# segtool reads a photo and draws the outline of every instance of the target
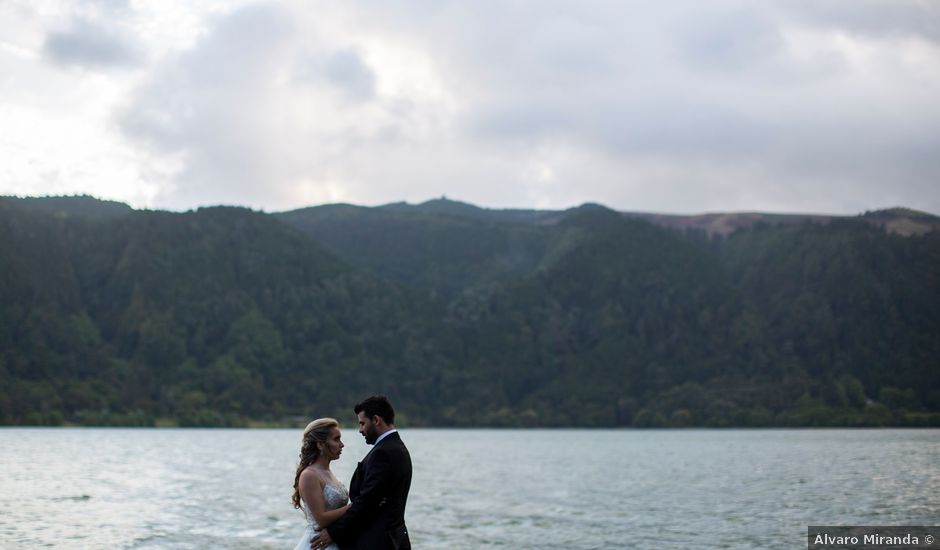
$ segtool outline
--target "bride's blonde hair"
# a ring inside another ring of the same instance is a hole
[[[333,428],[339,428],[339,422],[332,418],[320,418],[309,423],[303,431],[302,444],[300,454],[300,461],[297,467],[293,486],[294,490],[292,498],[292,501],[295,508],[301,508],[301,496],[299,490],[299,478],[303,470],[315,462],[320,454],[320,449],[317,443],[326,443]]]

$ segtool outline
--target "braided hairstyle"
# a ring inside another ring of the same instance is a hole
[[[302,471],[315,462],[320,455],[320,449],[317,443],[326,443],[333,429],[339,427],[339,423],[334,418],[320,418],[309,423],[304,430],[303,434],[302,445],[299,457],[300,461],[297,467],[293,486],[294,490],[292,498],[292,501],[295,508],[301,508],[301,497],[299,489],[299,479]]]

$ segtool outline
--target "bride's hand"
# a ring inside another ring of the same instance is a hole
[[[329,532],[325,529],[317,528],[317,533],[311,540],[311,550],[317,550],[329,546],[332,542]]]

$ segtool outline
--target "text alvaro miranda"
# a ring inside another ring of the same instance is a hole
[[[869,545],[919,545],[920,541],[918,537],[910,534],[889,536],[876,533],[872,534],[866,534],[861,537],[855,536],[834,536],[823,533],[817,534],[813,543],[815,545],[856,545],[860,544]]]

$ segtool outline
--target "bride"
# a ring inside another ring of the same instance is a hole
[[[293,499],[294,507],[302,509],[307,519],[307,527],[302,538],[296,546],[294,550],[310,550],[312,537],[316,535],[316,529],[328,526],[342,515],[349,507],[348,491],[336,478],[330,468],[330,462],[339,458],[343,448],[338,422],[331,418],[322,418],[310,422],[304,430],[299,464],[295,475]],[[332,544],[324,550],[337,550],[336,545]]]

